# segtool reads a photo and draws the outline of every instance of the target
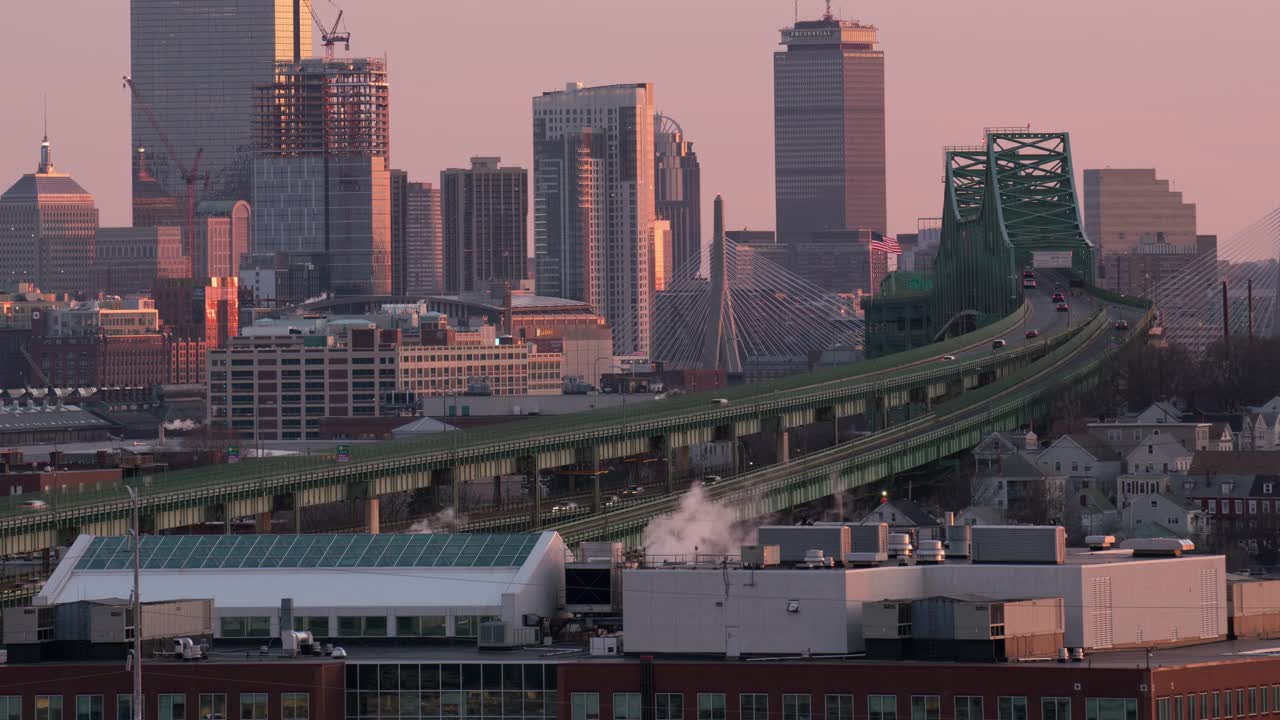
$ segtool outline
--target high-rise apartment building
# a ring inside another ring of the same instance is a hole
[[[655,120],[655,210],[657,217],[670,223],[672,253],[668,259],[671,272],[694,277],[700,272],[701,246],[700,183],[700,165],[692,142],[685,139],[682,128],[675,120],[660,114]]]
[[[839,20],[828,14],[819,20],[797,22],[794,27],[783,29],[781,43],[786,49],[774,54],[774,95],[776,222],[780,242],[802,242],[815,230],[868,230],[886,234],[886,175],[884,55],[877,47],[877,29],[873,26]]]
[[[56,172],[52,159],[51,146],[47,137],[42,140],[39,163],[35,173],[24,175],[0,196],[0,284],[15,286],[19,283],[32,283],[45,292],[76,293],[89,291],[93,284],[93,269],[99,214],[93,196],[68,175]]]
[[[221,348],[239,334],[238,278],[215,278],[204,279],[168,279],[159,281],[153,293],[155,307],[163,324],[175,337],[205,341],[210,348]]]
[[[605,316],[613,327],[616,354],[647,355],[650,348],[652,231],[654,217],[654,87],[647,83],[586,87],[581,83],[569,83],[563,91],[547,92],[533,100],[534,150],[534,222],[537,293],[583,301]]]
[[[193,277],[238,277],[242,258],[250,251],[252,214],[249,202],[241,201],[205,201],[196,206],[195,241],[193,245]]]
[[[485,291],[494,283],[506,283],[516,287],[526,278],[529,194],[527,169],[517,167],[500,167],[500,157],[471,157],[470,168],[453,168],[442,171],[440,187],[444,228],[445,289],[451,293]]]
[[[254,87],[272,81],[278,61],[299,61],[312,53],[312,21],[300,0],[130,0],[131,78],[139,98],[132,106],[132,145],[134,173],[134,225],[182,225],[186,186],[180,167],[208,177],[208,182],[195,182],[196,200],[249,200],[253,143]],[[174,158],[156,128],[157,124],[170,143]]]
[[[405,171],[391,170],[391,225],[392,295],[419,298],[444,293],[444,270],[440,191],[429,183],[412,182]]]
[[[1196,205],[1183,200],[1182,192],[1172,190],[1170,181],[1157,178],[1155,169],[1120,169],[1106,168],[1084,170],[1084,210],[1087,235],[1097,248],[1096,257],[1127,252],[1143,244],[1143,238],[1163,237],[1162,244],[1195,247],[1197,234]]]
[[[258,254],[286,253],[323,267],[328,291],[340,294],[391,294],[391,182],[389,168],[389,101],[386,62],[379,58],[317,59],[277,63],[273,81],[255,88],[255,141],[258,156],[253,162],[253,251]]]

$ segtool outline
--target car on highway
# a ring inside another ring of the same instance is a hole
[[[1055,292],[1052,296],[1052,301],[1056,303],[1065,302],[1065,298],[1062,292]]]
[[[622,492],[622,497],[633,497],[642,494],[645,489],[641,486],[631,486],[624,489]]]
[[[944,355],[939,359],[944,362],[948,362],[956,360],[956,357],[953,355]]]
[[[620,498],[616,495],[611,495],[605,499],[603,503],[604,507],[609,508],[613,507],[617,505],[621,502]]]
[[[992,344],[992,350],[999,349],[1006,347],[1007,341],[1003,339],[995,339]]]
[[[1025,338],[1029,339],[1036,338],[1040,335],[1039,331],[1035,329],[1030,329],[1032,330],[1027,330],[1025,334]]]
[[[567,501],[558,503],[552,506],[551,511],[553,513],[563,513],[573,511],[578,509],[578,503],[571,501]]]
[[[23,510],[29,510],[33,511],[46,509],[48,505],[47,501],[39,499],[32,499],[23,501],[18,504],[18,507]]]
[[[1114,329],[1117,331],[1127,331],[1129,328],[1129,324],[1127,320],[1121,320],[1117,321],[1114,325]]]
[[[1056,310],[1058,312],[1069,312],[1070,308],[1069,304],[1064,302],[1057,305]]]

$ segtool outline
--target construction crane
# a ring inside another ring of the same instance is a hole
[[[308,0],[307,5],[314,23],[321,35],[321,43],[324,47],[324,57],[327,62],[334,59],[334,45],[341,41],[344,45],[345,50],[350,51],[350,32],[345,30],[339,32],[338,29],[343,17],[343,12],[340,8],[332,28],[326,29],[314,7],[314,1]]]
[[[146,117],[149,124],[159,137],[171,161],[176,167],[185,185],[185,222],[183,242],[184,255],[192,257],[195,229],[195,206],[196,182],[200,181],[203,188],[207,188],[208,174],[198,172],[203,153],[203,148],[197,148],[190,168],[184,167],[169,139],[155,115],[153,109],[137,88],[130,77],[124,75],[123,83],[131,92],[133,101]]]

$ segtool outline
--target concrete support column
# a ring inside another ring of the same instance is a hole
[[[452,496],[451,505],[455,513],[460,511],[461,487],[461,479],[456,475],[456,467],[452,478],[451,489]]]
[[[230,510],[228,505],[224,504],[223,510],[224,516],[224,534],[228,535],[232,535],[232,525],[233,519],[230,515]]]
[[[535,469],[529,476],[531,480],[532,506],[531,515],[531,528],[535,529],[539,527],[541,522],[542,487],[540,477],[540,473]]]
[[[832,427],[832,441],[833,445],[838,445],[840,442],[840,416],[833,408],[831,421]]]
[[[664,488],[666,493],[671,494],[674,490],[675,479],[676,471],[676,462],[675,449],[672,444],[671,437],[667,436],[664,441],[666,460],[666,471]]]
[[[790,462],[789,430],[785,428],[779,428],[775,437],[775,455],[779,464],[784,464]]]
[[[364,524],[367,532],[371,534],[380,534],[380,502],[378,497],[369,497],[364,500],[365,520]]]
[[[272,517],[270,511],[257,513],[255,520],[255,531],[260,534],[270,534],[272,526]]]
[[[593,513],[599,513],[602,509],[601,476],[598,471],[592,475],[592,509]]]

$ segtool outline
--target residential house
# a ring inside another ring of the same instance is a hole
[[[1250,407],[1249,410],[1254,413],[1266,415],[1280,415],[1280,395],[1274,397],[1263,405]]]
[[[1135,416],[1132,422],[1136,424],[1170,424],[1182,422],[1182,411],[1168,401],[1157,401]]]
[[[1095,436],[1085,433],[1076,433],[1060,437],[1037,455],[1036,463],[1044,472],[1065,476],[1074,488],[1094,486],[1100,487],[1108,494],[1114,496],[1116,478],[1122,470],[1122,456]]]
[[[1188,450],[1177,437],[1152,431],[1143,441],[1128,452],[1125,459],[1126,475],[1167,475],[1171,473],[1186,473],[1190,467],[1193,453]]]
[[[941,523],[922,507],[910,499],[894,499],[884,501],[860,520],[857,524],[870,524],[887,523],[891,533],[912,533],[918,540],[929,539],[941,539]]]
[[[1236,448],[1235,438],[1235,434],[1230,423],[1221,421],[1212,424],[1210,431],[1210,450],[1216,450],[1222,452],[1228,452]]]
[[[1062,522],[1068,485],[1065,475],[1048,470],[1038,465],[1028,453],[1018,453],[995,459],[980,466],[971,484],[971,503],[975,505],[991,507],[1004,513],[1010,520],[1028,522]]]
[[[1280,530],[1280,457],[1270,451],[1206,452],[1196,452],[1183,484],[1182,495],[1197,502],[1220,530]]]
[[[1211,449],[1210,440],[1211,422],[1170,422],[1148,423],[1124,422],[1098,422],[1087,424],[1088,434],[1097,438],[1122,455],[1128,455],[1131,450],[1140,445],[1152,434],[1174,436],[1186,450],[1193,451]]]
[[[1208,534],[1209,527],[1207,515],[1198,503],[1166,492],[1153,492],[1144,495],[1133,497],[1122,508],[1122,532],[1129,537],[1162,537],[1177,536],[1199,540]]]

